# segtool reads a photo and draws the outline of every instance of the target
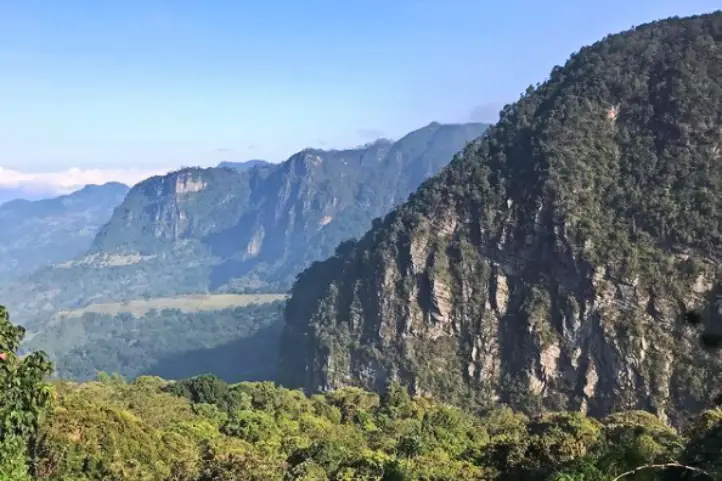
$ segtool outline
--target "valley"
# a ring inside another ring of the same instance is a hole
[[[175,297],[132,300],[120,303],[91,304],[80,309],[65,311],[58,311],[52,323],[58,323],[69,318],[76,318],[88,313],[115,315],[126,313],[136,316],[143,316],[152,310],[162,310],[166,309],[177,310],[186,313],[220,310],[228,308],[241,307],[251,304],[261,304],[284,300],[288,297],[284,294],[204,294],[200,295],[188,295]]]
[[[214,168],[186,168],[146,180],[124,191],[123,199],[114,198],[106,224],[88,228],[97,230],[85,251],[73,257],[47,263],[26,276],[0,284],[0,298],[17,321],[28,329],[22,351],[42,350],[49,354],[58,376],[78,380],[92,379],[101,371],[116,372],[130,378],[148,373],[173,379],[212,371],[227,381],[276,380],[277,360],[282,324],[279,303],[285,299],[292,280],[304,267],[330,254],[338,243],[363,233],[373,218],[397,205],[424,180],[442,169],[452,156],[487,128],[486,123],[442,124],[434,122],[395,141],[381,140],[355,149],[340,151],[308,149],[277,165],[263,161],[223,162]],[[41,205],[66,202],[61,198],[44,201]],[[71,199],[91,190],[85,189],[72,195]]]

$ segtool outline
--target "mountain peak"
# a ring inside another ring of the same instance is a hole
[[[117,193],[122,192],[126,192],[131,188],[123,183],[111,181],[103,184],[90,184],[86,185],[72,193],[67,195],[71,195],[106,193],[115,192]]]
[[[717,313],[716,293],[722,285],[719,260],[722,253],[722,199],[722,173],[720,169],[722,81],[722,15],[717,13],[684,19],[671,19],[609,37],[572,55],[564,67],[555,67],[547,81],[504,109],[499,120],[482,138],[472,143],[438,175],[425,182],[410,199],[379,222],[355,245],[348,244],[333,257],[299,274],[286,309],[286,338],[282,347],[285,383],[313,392],[351,385],[379,391],[392,379],[400,380],[412,391],[480,409],[499,401],[527,411],[572,409],[602,415],[618,409],[648,409],[673,422],[706,404],[709,391],[689,388],[722,379],[704,373],[722,373],[722,360],[709,358],[698,348],[696,335],[678,324],[684,306]]]

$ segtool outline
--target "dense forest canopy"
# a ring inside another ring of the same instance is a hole
[[[24,331],[10,323],[4,308],[0,313],[0,384],[0,474],[3,480],[104,481],[113,480],[214,481],[231,480],[278,481],[299,480],[366,481],[432,480],[436,481],[491,480],[610,481],[628,471],[647,465],[663,465],[658,478],[646,471],[628,479],[681,479],[688,472],[695,474],[705,471],[722,475],[719,435],[722,430],[722,410],[706,411],[684,432],[678,433],[647,412],[618,413],[598,421],[578,413],[550,413],[532,419],[503,407],[480,417],[422,397],[413,399],[402,386],[391,383],[383,396],[353,388],[310,396],[266,382],[227,384],[211,374],[174,382],[146,376],[127,383],[121,376],[101,374],[97,380],[80,384],[60,381],[47,384],[42,380],[51,368],[41,353],[19,359],[15,353]]]
[[[228,382],[268,380],[275,381],[279,346],[283,324],[281,316],[283,301],[264,303],[195,312],[185,312],[179,309],[153,309],[143,315],[123,312],[117,314],[89,313],[62,320],[46,331],[35,336],[23,346],[24,350],[44,350],[54,362],[56,376],[62,379],[80,381],[94,379],[100,371],[118,373],[127,379],[143,375],[157,375],[167,379],[178,379],[211,372]]]

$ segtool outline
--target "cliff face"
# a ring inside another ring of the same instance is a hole
[[[215,270],[214,285],[226,284],[234,289],[258,283],[284,290],[291,286],[297,274],[314,261],[327,258],[341,241],[361,236],[371,225],[372,219],[384,214],[403,201],[426,179],[439,172],[464,145],[484,132],[488,126],[479,123],[459,124],[443,124],[433,123],[407,135],[395,142],[384,139],[356,149],[340,151],[307,149],[294,155],[271,172],[260,186],[252,191],[250,203],[254,208],[247,209],[233,228],[209,239],[209,246],[225,261]]]
[[[554,67],[549,80],[504,109],[500,121],[436,177],[426,182],[410,200],[374,226],[359,242],[341,244],[333,258],[313,265],[299,276],[287,307],[281,366],[286,383],[315,391],[353,384],[380,391],[391,378],[404,382],[414,393],[479,407],[502,401],[524,410],[571,409],[602,415],[617,409],[648,409],[673,422],[709,403],[720,380],[720,362],[699,346],[698,332],[684,322],[681,314],[688,309],[704,310],[704,329],[719,330],[722,190],[722,12],[709,15],[658,22],[607,38],[573,55],[564,67]]]
[[[201,239],[205,236],[232,226],[238,221],[244,209],[248,208],[251,186],[260,174],[257,170],[246,174],[226,169],[214,169],[188,168],[165,175],[150,178],[131,189],[123,203],[117,208],[109,222],[100,230],[89,253],[107,253],[128,250],[150,255],[171,248],[173,244],[188,239]]]
[[[341,151],[305,150],[294,155],[281,164],[266,164],[243,170],[230,168],[188,169],[151,179],[134,188],[95,241],[92,254],[103,255],[125,252],[168,258],[176,271],[179,264],[201,264],[210,269],[191,290],[241,289],[248,288],[283,289],[290,286],[296,274],[312,261],[328,257],[338,243],[348,238],[361,235],[374,217],[386,213],[408,196],[426,178],[438,172],[456,152],[486,129],[484,124],[441,125],[431,124],[408,135],[396,142],[380,141],[361,148]]]
[[[329,256],[339,242],[362,235],[370,226],[372,219],[387,212],[407,198],[422,180],[436,173],[468,142],[481,135],[488,126],[478,123],[445,125],[433,123],[394,142],[383,140],[359,148],[341,151],[303,150],[280,164],[259,165],[243,170],[232,168],[190,168],[148,179],[133,187],[107,224],[99,232],[90,250],[84,255],[35,273],[21,282],[0,287],[0,296],[21,323],[33,329],[42,329],[55,310],[85,306],[90,303],[203,292],[246,291],[283,291],[289,288],[297,274],[312,262]]]

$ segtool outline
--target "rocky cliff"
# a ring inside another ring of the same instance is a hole
[[[433,123],[394,142],[383,140],[355,149],[338,151],[334,150],[307,149],[292,156],[284,163],[259,165],[249,168],[186,169],[147,181],[134,188],[95,241],[91,254],[104,254],[129,251],[144,255],[172,257],[173,270],[183,269],[186,259],[213,269],[191,289],[200,290],[263,288],[268,289],[288,289],[299,272],[313,261],[328,257],[339,242],[362,235],[374,217],[384,214],[406,199],[423,180],[438,172],[452,156],[485,130],[486,125],[477,123],[449,125]],[[180,254],[191,250],[191,257]]]
[[[372,219],[389,211],[408,197],[423,180],[439,172],[452,156],[488,128],[484,123],[446,124],[432,123],[394,142],[383,140],[351,150],[305,149],[279,164],[257,165],[251,168],[189,168],[148,179],[134,186],[103,228],[86,254],[38,272],[18,283],[0,287],[0,297],[15,313],[16,319],[32,329],[40,329],[57,309],[81,307],[90,303],[203,292],[252,291],[285,291],[291,286],[296,275],[313,261],[328,257],[339,242],[362,235],[370,226]]]
[[[607,38],[572,55],[563,67],[554,67],[548,80],[505,107],[499,122],[401,206],[375,225],[360,241],[343,243],[332,258],[316,263],[300,275],[287,305],[281,367],[286,383],[315,392],[353,384],[380,392],[390,379],[398,379],[416,393],[481,408],[501,401],[525,410],[570,409],[601,415],[619,409],[647,409],[674,423],[710,403],[721,378],[720,362],[699,346],[698,332],[680,318],[687,309],[702,309],[704,330],[719,330],[720,259],[722,231],[722,12],[656,22]]]

